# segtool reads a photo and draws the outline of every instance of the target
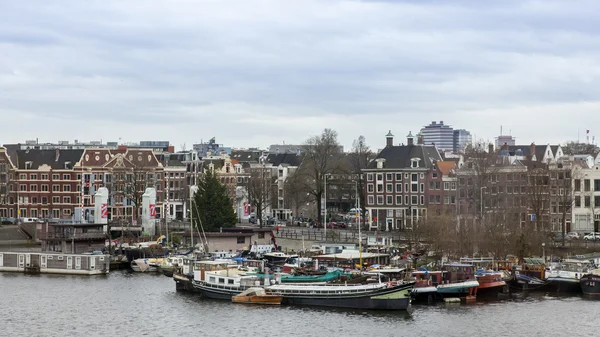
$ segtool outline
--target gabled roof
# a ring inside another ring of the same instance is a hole
[[[241,163],[246,162],[258,162],[261,155],[262,151],[254,150],[232,150],[230,156],[231,159],[234,159]]]
[[[16,153],[17,162],[15,164],[18,169],[26,169],[26,163],[31,161],[31,169],[37,170],[41,165],[47,165],[53,169],[65,169],[65,163],[70,162],[72,168],[77,162],[81,160],[84,150],[79,149],[59,150],[33,150],[17,150]]]
[[[398,146],[390,146],[386,147],[379,153],[375,159],[369,163],[367,169],[377,169],[377,159],[385,159],[385,163],[384,167],[389,169],[390,168],[398,169],[411,167],[411,159],[416,158],[420,159],[419,164],[419,168],[431,168],[433,163],[436,162],[442,161],[441,156],[436,147],[431,145],[402,145]]]
[[[546,149],[548,148],[548,145],[534,145],[534,153],[531,153],[531,145],[513,145],[508,147],[508,155],[513,156],[519,155],[520,156],[529,157],[535,155],[537,161],[542,161],[546,153]],[[505,151],[501,147],[501,152]],[[505,152],[501,154],[507,155]]]
[[[288,166],[299,166],[301,162],[301,158],[299,155],[290,153],[284,153],[280,154],[269,154],[267,157],[266,161],[276,167],[281,165]]]
[[[447,176],[455,169],[456,169],[456,162],[452,161],[439,161],[438,163],[437,161],[437,166],[442,175]]]

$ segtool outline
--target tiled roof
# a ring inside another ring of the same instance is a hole
[[[411,168],[411,159],[415,158],[419,158],[419,168],[431,168],[433,163],[436,162],[443,161],[440,154],[435,146],[427,145],[402,145],[398,146],[389,146],[384,148],[368,166],[367,169],[377,169],[377,164],[376,160],[381,158],[386,159],[384,168]]]
[[[67,150],[17,150],[16,156],[17,158],[16,166],[20,169],[26,169],[26,162],[31,162],[31,169],[37,169],[43,165],[47,165],[54,169],[65,169],[65,162],[71,162],[71,169],[82,157],[84,150],[78,149],[76,150],[71,149]]]
[[[449,175],[456,167],[456,163],[453,161],[440,161],[436,163],[441,173],[445,176]]]
[[[281,154],[269,154],[267,157],[267,162],[272,164],[274,166],[284,165],[295,166],[299,166],[301,162],[301,159],[299,155],[290,153],[283,153]]]

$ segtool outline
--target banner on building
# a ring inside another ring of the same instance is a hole
[[[156,205],[154,204],[150,204],[149,207],[149,219],[155,219],[156,217]]]
[[[250,212],[250,204],[248,202],[244,202],[244,216],[249,216]]]

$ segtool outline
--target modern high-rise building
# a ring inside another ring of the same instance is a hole
[[[472,143],[472,137],[470,132],[464,129],[458,129],[453,131],[453,151],[454,153],[458,153],[462,151],[468,144]]]
[[[495,145],[496,149],[498,149],[502,147],[503,145],[514,146],[516,145],[516,140],[513,136],[509,135],[501,135],[496,138]]]
[[[452,127],[445,125],[443,121],[438,122],[437,124],[434,120],[430,125],[426,126],[419,131],[423,139],[423,145],[430,145],[435,144],[438,150],[447,151],[454,151],[454,131]]]

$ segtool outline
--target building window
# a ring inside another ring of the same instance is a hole
[[[37,174],[30,174],[30,180],[37,180]]]
[[[585,196],[585,207],[590,207],[591,201],[590,203],[591,199],[590,196]]]
[[[434,183],[435,182],[431,181],[429,183],[429,189],[432,190],[434,189]]]
[[[577,196],[575,198],[575,206],[577,207],[581,207],[581,197]]]
[[[411,187],[411,192],[419,193],[418,192],[418,185],[417,183],[413,183]]]
[[[415,159],[411,160],[411,167],[414,168],[418,168],[419,166],[419,161]]]
[[[21,184],[20,187],[20,191],[27,191],[27,185],[23,184]]]
[[[420,179],[424,179],[424,173],[421,173],[420,175]]]
[[[239,244],[243,244],[245,243],[245,239],[247,239],[243,236],[239,236],[238,238],[237,236],[237,243]]]
[[[378,184],[377,187],[377,191],[378,193],[382,193],[383,191],[383,186],[382,184]]]
[[[405,195],[404,200],[405,205],[409,205],[409,196],[407,195]]]
[[[589,179],[585,179],[584,182],[584,191],[589,192],[590,190],[590,181]]]
[[[424,191],[424,183],[421,183],[420,186],[420,192],[423,193]]]
[[[413,173],[411,176],[411,182],[418,182],[418,175],[417,173]]]
[[[417,205],[418,203],[418,196],[411,196],[411,205]]]
[[[258,234],[258,238],[260,239],[264,239],[265,237],[265,233],[263,232],[259,232]]]
[[[369,195],[367,199],[368,206],[369,205],[374,205],[374,197],[373,195]]]
[[[71,190],[70,185],[63,185],[63,191],[66,192],[70,192]]]
[[[429,204],[433,204],[435,200],[435,199],[434,195],[429,195]]]
[[[386,185],[386,192],[388,193],[392,193],[393,191],[393,184],[389,183],[387,184]]]
[[[47,174],[41,174],[41,180],[48,180],[49,175]]]
[[[574,190],[577,192],[581,191],[581,180],[579,179],[575,179],[574,182]]]
[[[59,204],[60,202],[60,197],[56,196],[53,196],[52,199],[52,203],[55,204]]]
[[[25,174],[20,174],[19,176],[19,180],[25,180],[27,179],[27,175]]]
[[[38,186],[36,185],[30,185],[30,191],[36,191],[38,190]]]
[[[71,198],[69,197],[63,197],[63,203],[66,204],[70,204],[71,202]]]
[[[367,181],[373,181],[373,174],[371,173],[367,173]]]
[[[367,192],[371,193],[374,192],[374,186],[371,182],[371,184],[367,184]]]
[[[409,189],[408,185],[410,184],[406,183],[405,182],[404,188],[405,186],[404,190],[407,194],[409,190]]]
[[[420,197],[420,204],[423,205],[425,204],[424,200],[424,196],[422,194]]]
[[[38,198],[36,197],[32,197],[31,199],[31,203],[33,204],[37,204],[38,202]]]
[[[396,183],[396,193],[402,193],[402,184],[400,183]]]
[[[383,196],[379,195],[377,197],[377,204],[379,205],[383,205],[384,201],[384,200]]]
[[[444,190],[449,190],[450,188],[450,183],[448,182],[444,182]]]
[[[437,172],[435,171],[433,172],[432,173],[432,178],[437,178],[438,176]]]
[[[392,205],[393,203],[393,196],[389,195],[387,196],[386,197],[386,201],[388,205]]]
[[[436,203],[439,204],[441,203],[441,197],[440,195],[436,195]]]
[[[396,173],[395,175],[396,181],[402,181],[402,174],[400,173]]]
[[[69,209],[63,209],[63,215],[69,215],[71,214],[71,210]]]
[[[63,180],[70,180],[70,175],[68,174],[63,174]]]
[[[47,204],[48,202],[47,201],[47,197],[42,197],[41,200],[42,205],[43,204]]]
[[[397,195],[396,198],[396,205],[402,205],[402,197],[401,195]]]
[[[383,174],[377,174],[377,181],[383,181]]]
[[[386,176],[386,181],[392,181],[393,179],[393,175],[391,173],[387,173]]]
[[[53,192],[59,192],[60,190],[60,185],[54,184],[55,185],[51,185],[53,186],[52,189]]]

